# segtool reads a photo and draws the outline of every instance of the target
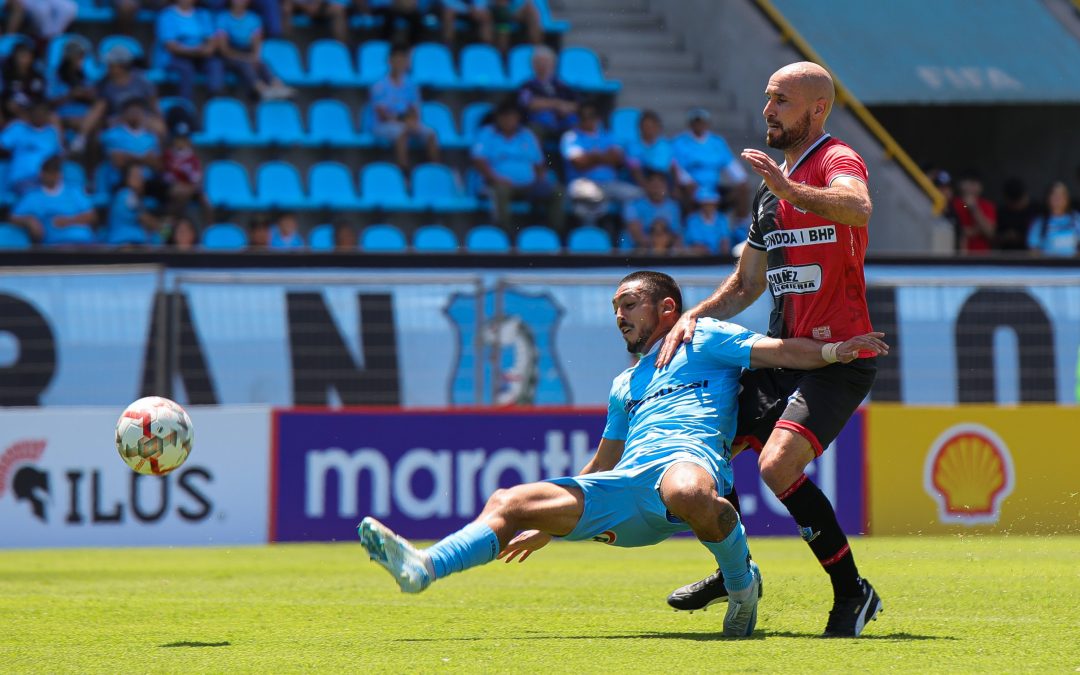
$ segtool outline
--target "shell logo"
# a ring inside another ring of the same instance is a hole
[[[978,424],[966,423],[953,426],[940,435],[932,445],[924,466],[924,489],[938,504],[939,520],[944,523],[957,523],[967,525],[992,524],[999,520],[1002,502],[1012,492],[1015,482],[1015,470],[1009,450],[1001,438],[988,428]]]

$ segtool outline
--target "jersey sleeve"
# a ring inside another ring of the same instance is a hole
[[[755,249],[763,251],[767,250],[763,235],[763,224],[759,221],[763,214],[760,205],[764,193],[760,188],[751,206],[751,223],[747,237],[747,245]]]
[[[702,320],[698,322],[693,341],[698,350],[720,367],[728,367],[749,368],[752,345],[765,336],[735,324],[712,320]]]
[[[611,440],[625,440],[628,432],[628,415],[620,394],[622,378],[621,376],[613,382],[609,397],[608,412],[605,426],[602,437]]]
[[[842,177],[850,177],[858,179],[864,183],[868,183],[868,171],[864,161],[853,149],[840,145],[828,149],[828,154],[823,161],[824,186],[830,186],[835,179]]]

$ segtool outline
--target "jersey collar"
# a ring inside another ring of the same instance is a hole
[[[804,160],[822,144],[831,138],[831,134],[825,132],[802,154],[790,170],[786,170],[786,162],[781,167],[781,169],[786,171],[787,175],[789,175],[795,171]]]

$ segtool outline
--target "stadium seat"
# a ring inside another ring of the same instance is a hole
[[[362,233],[359,245],[361,250],[368,252],[405,252],[407,248],[407,241],[403,232],[395,226],[386,224],[377,224],[367,227]]]
[[[308,53],[308,80],[310,84],[340,87],[351,87],[360,85],[360,78],[353,65],[352,58],[347,46],[335,39],[320,39],[310,45]]]
[[[110,23],[114,21],[115,17],[115,10],[110,6],[100,6],[92,0],[77,0],[77,20],[81,22],[104,23]]]
[[[335,99],[322,99],[314,102],[308,109],[310,131],[306,142],[311,145],[325,145],[333,147],[359,147],[371,144],[370,137],[357,132],[353,125],[349,108],[345,103]]]
[[[639,139],[639,130],[638,125],[641,112],[639,108],[619,108],[614,111],[611,116],[611,123],[610,127],[615,140],[619,143],[623,144],[635,141]]]
[[[336,162],[322,162],[311,167],[308,176],[308,184],[310,188],[309,204],[313,207],[322,207],[343,210],[354,210],[362,208],[362,202],[355,189],[353,176],[350,170],[343,164]]]
[[[131,53],[137,62],[145,60],[145,52],[141,43],[137,40],[127,35],[117,34],[104,37],[99,43],[97,52],[100,62],[105,63],[107,54],[117,46],[123,46]]]
[[[440,144],[444,148],[457,148],[466,147],[466,142],[457,131],[453,114],[447,106],[440,102],[423,102],[421,106],[421,121],[435,132]]]
[[[85,170],[81,164],[69,160],[62,163],[62,179],[65,185],[70,187],[74,187],[85,191],[87,184],[87,178]]]
[[[21,228],[15,225],[8,223],[0,223],[0,249],[27,249],[31,247],[31,240],[28,234]]]
[[[593,226],[581,226],[570,233],[567,250],[572,253],[610,253],[612,249],[611,240],[607,232],[600,228]]]
[[[617,93],[621,88],[621,83],[614,80],[608,80],[604,77],[599,58],[593,50],[583,47],[567,47],[560,52],[558,64],[558,77],[572,87],[592,92],[609,93]]]
[[[263,101],[256,109],[257,128],[257,143],[269,145],[299,145],[305,143],[307,139],[300,113],[295,103],[288,101]]]
[[[398,166],[385,162],[371,162],[363,168],[360,178],[362,202],[366,208],[373,208],[402,211],[413,210],[413,204],[406,190],[404,178]]]
[[[518,251],[522,253],[561,253],[561,246],[558,234],[553,230],[544,226],[531,226],[523,229],[518,235],[517,246]]]
[[[255,200],[251,190],[249,178],[246,169],[240,164],[231,160],[223,160],[210,163],[206,172],[204,189],[211,203],[216,206],[237,209],[249,209],[255,207]]]
[[[534,74],[531,61],[533,52],[533,45],[517,45],[510,50],[508,61],[509,78],[510,84],[514,87],[518,87],[527,81],[533,78]]]
[[[489,225],[483,225],[472,228],[466,235],[465,247],[468,252],[475,253],[508,253],[511,248],[509,237],[502,229]]]
[[[369,86],[382,79],[388,73],[388,62],[390,47],[389,42],[378,40],[372,40],[366,42],[359,47],[358,56],[359,84],[363,86]]]
[[[278,160],[273,160],[260,165],[256,174],[256,201],[261,208],[297,209],[305,208],[309,203],[303,189],[299,172],[292,164]]]
[[[412,175],[413,203],[417,208],[426,208],[442,212],[451,212],[475,210],[478,202],[466,194],[460,182],[449,167],[439,164],[424,164],[415,168]]]
[[[455,89],[460,87],[460,82],[454,65],[453,58],[448,48],[441,43],[420,43],[414,47],[412,54],[412,75],[414,80],[418,85],[444,89]]]
[[[502,60],[498,52],[493,46],[485,44],[473,44],[465,47],[460,54],[462,85],[468,88],[488,90],[508,90],[512,88],[510,82],[505,73]]]
[[[305,86],[309,84],[309,80],[302,66],[299,51],[293,42],[281,39],[270,39],[265,41],[262,52],[263,59],[272,72],[278,76],[284,83],[293,86]]]
[[[192,139],[196,145],[221,145],[234,146],[257,145],[259,141],[251,126],[247,108],[240,100],[222,97],[212,99],[203,107],[203,131],[194,135]]]
[[[211,225],[204,230],[202,237],[202,244],[203,248],[222,251],[246,249],[248,243],[247,233],[237,225],[230,223],[219,223]]]
[[[492,105],[487,102],[474,102],[466,106],[462,114],[462,130],[461,135],[464,142],[469,145],[475,141],[477,133],[483,125],[485,119],[492,111]]]
[[[542,28],[545,33],[565,33],[569,31],[571,26],[569,22],[561,20],[554,19],[549,5],[547,0],[533,0],[534,6],[536,7],[541,20],[541,24]]]
[[[428,225],[418,228],[414,235],[413,242],[413,249],[418,252],[434,253],[458,252],[459,244],[457,238],[449,228],[441,225]]]
[[[335,245],[334,226],[330,224],[321,224],[311,229],[308,234],[308,248],[312,251],[334,251]]]

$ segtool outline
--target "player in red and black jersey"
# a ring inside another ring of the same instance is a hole
[[[779,165],[763,151],[747,149],[741,155],[764,180],[754,199],[751,231],[736,271],[706,300],[685,314],[666,339],[656,364],[668,363],[679,343],[691,340],[697,317],[707,316],[725,320],[744,310],[768,287],[775,301],[768,336],[777,338],[804,337],[834,343],[871,331],[862,265],[867,244],[867,227],[872,209],[865,163],[853,149],[823,131],[834,100],[834,86],[828,72],[816,64],[804,62],[789,65],[772,74],[766,90],[767,145],[784,152],[784,165]],[[805,467],[831,443],[870,390],[877,372],[872,358],[855,365],[837,363],[817,371],[767,370],[746,371],[741,380],[739,430],[742,440],[759,451],[760,476],[792,514],[804,538],[832,580],[834,602],[825,630],[825,636],[858,636],[882,606],[872,586],[860,577],[850,548],[827,496],[805,475]],[[679,609],[697,609],[726,596],[720,575],[714,575],[673,592],[668,602]]]

